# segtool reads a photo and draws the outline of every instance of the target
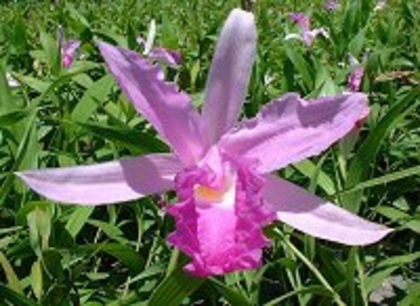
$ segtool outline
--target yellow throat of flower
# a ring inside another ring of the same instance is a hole
[[[197,203],[198,204],[207,205],[214,204],[218,204],[224,206],[230,206],[234,204],[235,194],[235,181],[231,179],[225,178],[221,187],[219,188],[214,188],[203,185],[197,184],[194,188],[194,197]]]

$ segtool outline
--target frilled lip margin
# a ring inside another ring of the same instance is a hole
[[[236,271],[256,268],[261,265],[262,248],[268,245],[268,241],[263,233],[263,227],[275,220],[275,212],[261,199],[261,192],[264,182],[264,178],[254,173],[246,167],[238,167],[235,191],[235,197],[231,207],[226,207],[213,203],[207,206],[197,205],[194,195],[194,188],[197,184],[210,185],[214,176],[210,169],[194,167],[179,174],[176,179],[176,188],[179,199],[178,203],[167,208],[167,212],[176,219],[176,230],[169,236],[168,241],[192,258],[192,262],[185,267],[186,271],[198,276],[204,277],[212,275],[218,275]]]

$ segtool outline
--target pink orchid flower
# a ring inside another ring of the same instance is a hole
[[[348,79],[347,87],[349,91],[359,91],[362,83],[362,81],[365,71],[364,67],[360,66],[356,66],[354,67],[353,67]]]
[[[301,33],[299,34],[293,33],[286,35],[285,40],[294,39],[298,39],[302,41],[307,47],[311,47],[315,39],[319,35],[323,35],[326,39],[330,36],[326,29],[322,27],[320,28],[316,28],[312,30],[310,28],[310,21],[309,17],[302,13],[290,13],[289,16],[292,21],[296,23],[300,27]]]
[[[70,40],[68,41],[62,42],[61,47],[61,61],[62,67],[67,68],[71,66],[73,62],[76,58],[77,51],[81,44],[81,42],[77,40]]]
[[[96,165],[25,171],[18,174],[30,187],[51,200],[84,205],[98,205],[138,199],[151,194],[164,192],[172,189],[176,191],[178,203],[168,206],[167,212],[176,219],[176,229],[167,240],[193,260],[184,268],[194,275],[203,277],[259,267],[261,263],[262,248],[268,244],[262,230],[266,224],[279,220],[305,233],[324,239],[350,245],[363,245],[376,242],[390,232],[388,228],[365,220],[316,196],[270,172],[320,153],[349,132],[368,108],[366,95],[358,93],[305,101],[296,94],[288,94],[269,103],[257,117],[237,123],[246,94],[247,87],[255,55],[257,37],[253,14],[235,8],[230,14],[221,33],[216,49],[208,80],[203,108],[200,113],[193,107],[189,96],[161,78],[162,72],[157,65],[152,65],[137,53],[104,43],[98,44],[109,69],[137,110],[150,122],[173,149],[173,153],[145,155]]]
[[[156,25],[154,19],[150,23],[147,38],[145,41],[141,36],[136,37],[136,41],[144,48],[143,55],[151,59],[151,60],[159,62],[174,68],[178,67],[181,63],[181,56],[179,52],[165,48],[153,47],[156,31]]]
[[[349,54],[349,61],[351,68],[352,69],[347,81],[347,87],[349,91],[354,92],[360,91],[363,79],[365,72],[365,70],[364,65],[365,67],[367,61],[368,53],[365,53],[362,63],[359,62],[356,57],[355,57],[351,54]]]
[[[338,0],[326,0],[324,4],[324,6],[325,10],[332,11],[338,10],[339,6]]]

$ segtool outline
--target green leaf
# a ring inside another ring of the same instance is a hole
[[[128,149],[134,154],[142,154],[154,152],[163,152],[168,151],[167,145],[153,136],[147,133],[139,131],[126,129],[127,128],[118,128],[113,126],[109,126],[101,124],[88,123],[84,123],[78,122],[77,125],[94,134],[101,138],[105,138],[109,140],[114,141]]]
[[[393,266],[397,266],[399,267],[405,264],[409,264],[414,262],[420,259],[420,252],[415,252],[413,253],[404,255],[394,256],[393,256],[382,261],[376,266],[376,269],[381,269]]]
[[[34,113],[34,109],[32,108],[27,108],[25,109],[12,111],[4,114],[0,115],[0,128],[4,128],[8,126],[13,125],[28,117],[29,116]]]
[[[352,55],[357,57],[358,56],[362,53],[365,42],[365,36],[367,28],[363,28],[365,29],[360,30],[358,34],[353,38],[349,44],[348,48],[350,52]]]
[[[52,82],[43,81],[38,78],[23,75],[19,74],[16,73],[15,76],[16,78],[19,82],[28,86],[34,90],[39,93],[43,93],[47,91],[47,90],[52,84]]]
[[[54,280],[60,283],[64,281],[65,277],[63,268],[61,262],[62,258],[61,254],[57,251],[52,249],[50,249],[42,253],[42,261],[46,271],[47,271],[49,275],[51,275]]]
[[[91,206],[78,206],[77,208],[76,206],[73,212],[70,216],[68,221],[67,222],[65,227],[72,237],[75,238],[83,227],[93,212],[95,207]]]
[[[8,301],[13,304],[10,305],[29,306],[40,306],[37,303],[29,299],[24,296],[19,294],[3,285],[4,284],[0,283],[0,296],[6,301]]]
[[[297,295],[312,294],[326,296],[328,297],[332,295],[331,294],[325,287],[318,285],[314,285],[306,287],[298,288],[279,297],[272,300],[264,305],[265,306],[273,306],[286,305],[290,305],[288,304],[283,304],[284,301],[293,297]],[[289,304],[292,305],[294,304]]]
[[[114,257],[118,260],[125,266],[129,269],[131,274],[139,274],[142,270],[144,266],[144,261],[140,254],[131,248],[127,246],[122,244],[112,243],[106,243],[102,244],[90,244],[79,247],[78,250],[82,252],[90,251],[91,252],[104,252]]]
[[[176,270],[163,280],[161,284],[156,288],[151,297],[148,304],[150,306],[158,306],[167,305],[176,306],[181,304],[185,298],[189,296],[202,285],[206,281],[202,278],[196,278],[192,276],[187,274],[180,268],[176,269]]]
[[[73,110],[71,114],[71,120],[81,122],[86,122],[91,116],[101,103],[105,101],[108,95],[113,87],[115,83],[113,79],[110,75],[106,75],[100,79],[90,86],[76,106]]]
[[[59,74],[58,73],[61,67],[60,63],[59,48],[57,40],[47,33],[41,29],[40,32],[40,41],[46,56],[47,61],[51,69],[53,75]]]
[[[369,293],[380,286],[391,274],[399,268],[398,266],[392,266],[375,272],[365,278],[365,284],[366,292]]]
[[[211,283],[215,288],[226,300],[230,305],[236,306],[250,306],[252,305],[248,299],[235,290],[226,285],[219,281],[213,278],[209,280]]]
[[[5,71],[2,66],[1,64],[0,66],[0,113],[5,113],[10,111],[14,108],[14,104],[12,95],[10,89],[8,85],[8,82],[6,78]]]
[[[51,217],[49,213],[45,210],[38,206],[36,206],[27,216],[27,220],[29,228],[29,232],[30,242],[31,246],[37,255],[41,258],[42,251],[48,247],[49,239],[51,232]]]
[[[298,71],[304,82],[306,89],[309,89],[313,87],[313,79],[314,79],[311,75],[309,66],[300,52],[295,49],[297,48],[292,48],[286,44],[284,47],[287,56],[291,62],[292,62],[296,69]]]
[[[92,220],[87,220],[87,224],[88,223],[102,230],[109,238],[113,239],[118,240],[123,236],[123,232],[116,226],[112,224],[106,222],[90,219]]]
[[[408,289],[408,293],[406,297],[402,299],[398,306],[409,306],[420,305],[420,282],[415,282],[417,283],[410,284]]]
[[[400,120],[413,109],[415,108],[420,100],[418,98],[420,93],[420,89],[416,88],[409,92],[408,94],[392,107],[389,111],[380,121],[370,133],[357,152],[349,167],[347,178],[345,185],[346,188],[352,188],[369,177],[371,167],[382,144],[385,138],[396,124]],[[345,194],[342,198],[342,203],[345,208],[353,212],[359,212],[361,201],[363,193],[360,190]]]
[[[410,168],[395,172],[376,178],[366,181],[362,182],[358,184],[352,188],[341,191],[336,194],[338,195],[350,193],[368,188],[371,188],[379,185],[383,185],[395,181],[412,176],[420,175],[420,166],[415,166]]]
[[[14,171],[19,170],[22,165],[28,158],[32,159],[37,158],[37,154],[33,149],[35,144],[37,143],[37,139],[33,137],[35,130],[34,124],[35,122],[35,116],[31,116],[28,120],[25,130],[19,144],[15,158],[14,163],[10,171]],[[0,206],[3,205],[5,199],[10,189],[12,188],[15,177],[12,173],[9,173],[6,179],[3,183],[0,188]]]
[[[23,294],[23,289],[15,272],[13,268],[10,263],[2,252],[0,252],[0,263],[5,273],[9,288],[20,294]]]
[[[9,34],[7,38],[10,45],[10,52],[15,55],[21,56],[27,53],[29,49],[29,40],[27,36],[27,25],[26,21],[23,16],[23,14],[15,14],[13,17],[13,22],[11,22],[11,28]]]
[[[31,284],[33,291],[35,295],[38,300],[41,300],[43,292],[43,278],[41,261],[37,259],[37,261],[33,263],[31,270]]]
[[[307,177],[312,180],[316,174],[317,178],[316,183],[328,194],[334,194],[336,191],[335,185],[333,181],[330,176],[320,169],[319,165],[315,165],[315,163],[308,159],[293,165],[294,168]]]

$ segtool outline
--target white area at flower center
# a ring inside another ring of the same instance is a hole
[[[229,209],[234,209],[236,192],[237,170],[232,163],[223,159],[217,146],[213,146],[199,164],[199,167],[208,168],[214,175],[214,179],[209,185],[199,184],[194,185],[194,197],[196,204],[202,207],[217,205],[219,207]]]
[[[195,203],[200,206],[203,207],[210,205],[216,205],[222,208],[230,209],[234,208],[236,191],[236,174],[235,177],[223,177],[221,186],[218,188],[214,188],[207,186],[198,184],[194,186],[194,195]]]

